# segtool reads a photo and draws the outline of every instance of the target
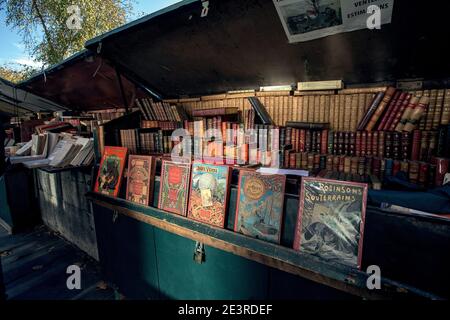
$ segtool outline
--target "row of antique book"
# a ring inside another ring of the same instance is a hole
[[[346,89],[337,92],[333,91],[297,92],[284,91],[276,92],[254,92],[241,95],[218,95],[208,98],[170,100],[170,103],[174,103],[185,108],[188,114],[205,109],[212,109],[237,108],[243,112],[253,109],[248,99],[255,96],[264,106],[276,126],[285,126],[287,121],[330,123],[333,130],[338,131],[352,131],[369,129],[369,131],[387,131],[404,130],[397,125],[401,122],[408,122],[422,130],[435,130],[441,125],[449,124],[450,118],[450,89],[419,90],[404,92],[391,87],[374,87],[376,88]],[[244,122],[247,117],[244,112]]]
[[[294,249],[354,267],[360,267],[367,194],[367,184],[327,180],[316,178],[303,178],[301,184],[298,219],[295,234]],[[219,228],[225,227],[229,212],[230,184],[232,167],[200,163],[178,163],[162,160],[158,207],[166,212],[178,215]],[[254,170],[240,168],[235,214],[234,231],[261,240],[279,244],[283,227],[286,175],[261,174]],[[126,200],[146,206],[152,204],[156,157],[129,155],[128,160]],[[126,165],[127,149],[122,147],[105,147],[96,182],[94,191],[109,196],[117,197]]]
[[[445,174],[449,172],[449,160],[445,158],[432,158],[431,163],[405,160],[398,160],[375,157],[345,156],[325,155],[303,152],[301,153],[291,153],[288,160],[284,167],[291,169],[298,169],[305,170],[312,174],[317,173],[318,176],[322,176],[321,171],[332,172],[338,174],[344,174],[344,180],[360,182],[371,183],[371,187],[375,189],[381,189],[384,183],[388,182],[391,177],[396,177],[399,172],[403,172],[403,180],[408,182],[421,188],[430,188],[439,187],[443,185]]]

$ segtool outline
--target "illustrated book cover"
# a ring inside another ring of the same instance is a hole
[[[153,189],[155,172],[156,162],[154,158],[155,157],[147,156],[130,155],[128,162],[127,188],[126,191],[126,200],[147,206],[152,203],[153,197]]]
[[[239,175],[238,194],[238,202],[236,210],[236,214],[234,230],[248,236],[275,243],[280,243],[284,200],[284,192],[286,179],[286,175],[264,175],[253,171],[245,170],[241,170]]]
[[[206,223],[217,227],[224,228],[228,201],[228,191],[230,176],[230,167],[226,166],[213,165],[197,163],[193,163],[192,167],[191,182],[189,198],[189,202],[188,217],[194,220]]]
[[[162,161],[159,199],[158,208],[173,213],[184,216],[187,214],[188,197],[190,177],[191,165],[172,162],[170,161]]]
[[[328,261],[336,262],[357,268],[361,267],[363,239],[367,194],[367,184],[347,182],[316,178],[304,178],[302,182],[299,206],[299,212],[294,243],[294,250],[318,256]]]
[[[96,192],[110,196],[117,197],[119,193],[126,159],[127,153],[127,148],[119,147],[115,147],[105,146],[103,155],[101,161],[99,170],[94,190]]]

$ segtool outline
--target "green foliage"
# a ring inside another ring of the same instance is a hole
[[[4,66],[0,66],[0,78],[5,79],[11,82],[16,83],[17,83],[24,80],[28,78],[37,71],[32,67],[24,65],[20,65],[16,68],[11,65],[2,65]]]
[[[26,49],[35,60],[47,66],[55,64],[84,48],[84,44],[87,40],[124,24],[132,12],[134,0],[0,0],[0,8],[6,11],[6,25],[19,31]],[[75,12],[68,12],[68,8],[73,5],[80,7],[81,29],[72,29],[68,27],[67,22],[74,21],[71,17]]]

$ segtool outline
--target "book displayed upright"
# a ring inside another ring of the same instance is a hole
[[[127,155],[127,148],[117,147],[105,146],[103,155],[101,160],[98,174],[94,189],[94,193],[95,192],[103,194],[114,197],[117,197],[119,193],[126,159]]]
[[[129,201],[144,205],[152,204],[153,197],[155,169],[156,163],[154,157],[146,156],[130,155],[128,163],[127,188],[126,193],[126,199]]]
[[[191,166],[190,164],[182,164],[163,160],[161,170],[161,175],[158,208],[169,212],[183,216],[186,216],[187,212],[188,198],[190,178]]]
[[[271,242],[280,244],[284,201],[284,192],[286,179],[286,175],[265,175],[247,170],[241,170],[239,178],[236,214],[234,230],[249,236]]]
[[[191,181],[189,197],[189,201],[188,218],[217,227],[224,228],[228,204],[228,189],[231,175],[229,166],[204,164],[200,163],[193,163],[192,168]]]
[[[314,255],[326,260],[340,263],[353,267],[361,267],[363,239],[367,194],[367,185],[365,184],[316,178],[302,178],[299,211],[294,243],[294,250]]]

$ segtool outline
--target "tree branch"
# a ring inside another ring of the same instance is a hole
[[[32,4],[34,9],[35,9],[37,15],[43,28],[46,39],[49,46],[54,56],[55,59],[56,57],[56,51],[51,40],[50,34],[45,23],[45,21],[41,13],[37,4],[36,0],[32,0]]]

